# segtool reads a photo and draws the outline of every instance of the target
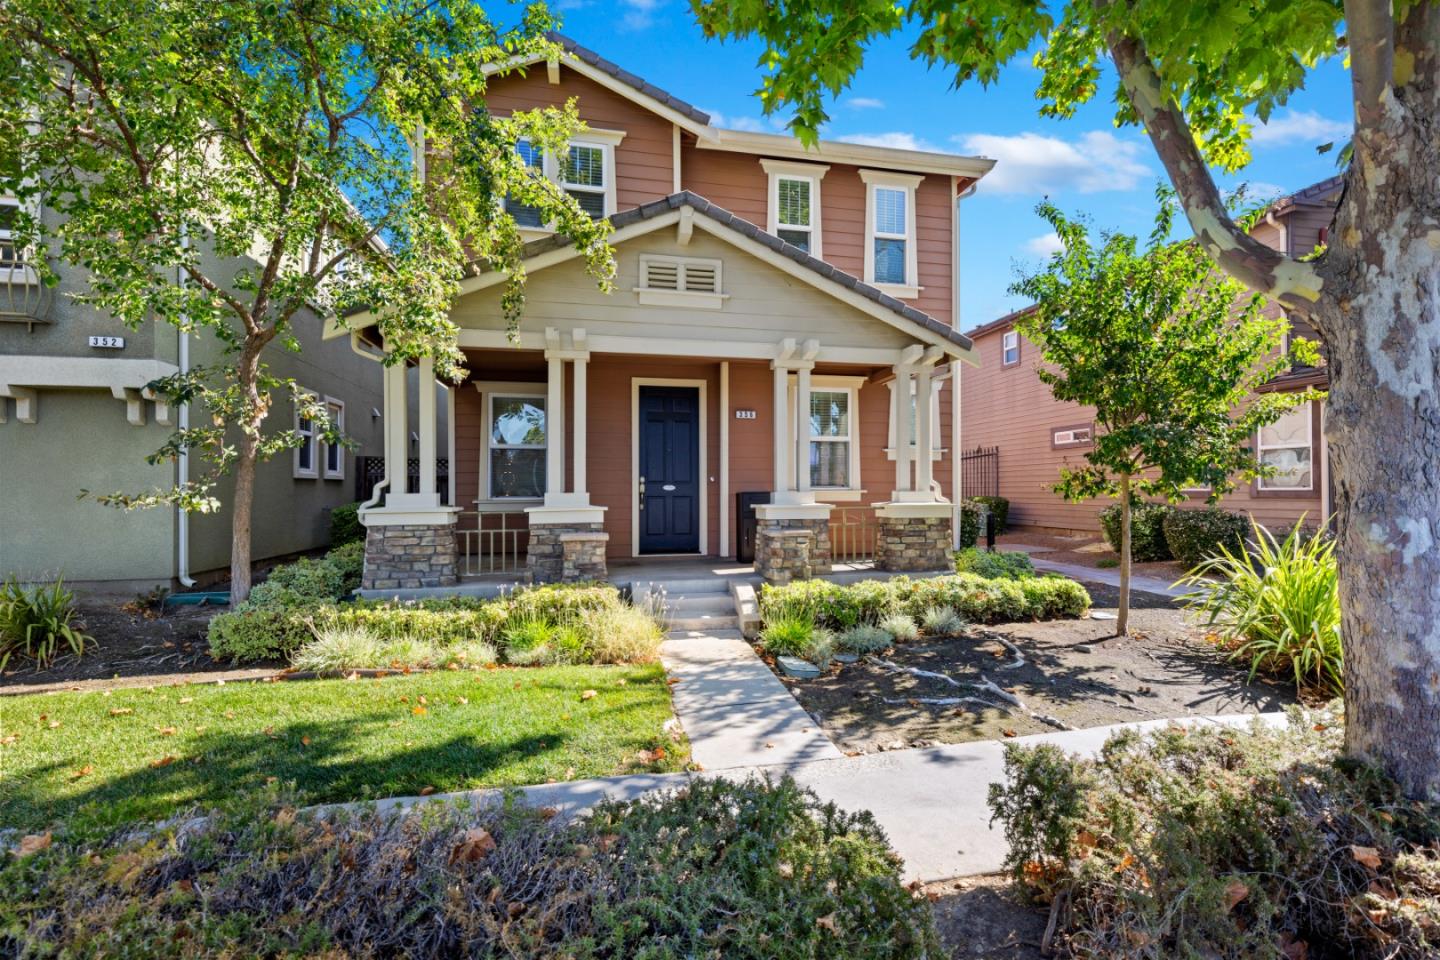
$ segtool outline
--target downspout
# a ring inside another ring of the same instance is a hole
[[[197,582],[190,574],[189,514],[182,507],[177,505],[177,580],[185,588],[194,587]],[[177,338],[177,365],[181,377],[188,375],[190,368],[190,338],[185,328],[188,321],[186,314],[181,314]],[[177,469],[181,484],[189,483],[189,455],[188,446],[182,445],[177,458]],[[190,424],[190,404],[181,403],[177,412],[177,429],[184,435]],[[190,250],[190,241],[187,227],[181,223],[180,242],[182,251]],[[177,269],[177,286],[182,289],[186,286],[184,268],[180,265]]]
[[[954,548],[959,550],[961,530],[960,515],[963,504],[962,388],[962,362],[955,360],[951,362],[952,398],[952,428],[951,432],[952,466],[952,498],[955,505],[955,515],[952,525]],[[972,183],[966,190],[955,195],[953,207],[953,231],[952,326],[958,331],[961,327],[960,294],[961,280],[960,259],[961,237],[961,202],[975,193],[978,183]]]
[[[372,497],[358,505],[358,512],[362,512],[378,505],[382,495],[389,487],[391,480],[391,458],[386,457],[384,477],[372,488]],[[349,340],[352,351],[361,357],[383,364],[382,359],[361,346],[358,331],[351,331]],[[384,375],[384,369],[382,364],[382,410],[389,411],[389,377]]]

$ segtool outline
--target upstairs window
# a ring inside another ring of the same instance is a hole
[[[507,197],[505,204],[506,210],[521,228],[539,229],[544,226],[538,208],[519,202]],[[542,152],[527,140],[521,140],[516,143],[516,152],[537,177],[544,177],[544,160]]]
[[[866,170],[859,172],[867,184],[865,280],[898,297],[913,298],[919,296],[916,230],[915,190],[924,177]]]
[[[1017,331],[1004,332],[1002,339],[1002,365],[1007,366],[1018,364],[1020,357],[1019,335]]]
[[[1260,429],[1258,437],[1257,454],[1261,463],[1274,468],[1273,476],[1258,478],[1258,490],[1270,492],[1307,492],[1313,490],[1313,444],[1312,403],[1305,403],[1287,413],[1275,422]]]
[[[594,219],[601,219],[613,212],[607,203],[607,178],[606,149],[600,145],[575,143],[570,146],[564,162],[560,166],[559,182],[563,189]]]
[[[326,442],[323,446],[323,474],[326,479],[345,479],[345,452],[342,444]],[[343,436],[345,427],[345,402],[328,396],[325,401],[328,414],[334,431]]]
[[[1089,423],[1079,425],[1053,428],[1052,433],[1051,444],[1052,448],[1057,449],[1089,445],[1093,438],[1093,428]]]
[[[306,414],[314,408],[307,408],[305,402],[297,401],[295,408],[294,430],[300,441],[294,450],[293,474],[297,478],[313,479],[318,477],[317,450],[317,438],[314,420]],[[309,399],[310,404],[314,402],[313,394]]]
[[[821,228],[820,183],[829,167],[824,165],[767,159],[761,159],[761,164],[769,176],[767,229],[771,234],[817,258],[821,257]]]
[[[0,270],[16,269],[22,266],[20,251],[14,240],[14,226],[19,209],[18,202],[11,198],[0,198]]]

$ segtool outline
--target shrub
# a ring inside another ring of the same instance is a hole
[[[804,658],[817,666],[822,670],[828,669],[834,658],[837,646],[836,636],[833,632],[824,628],[817,628],[812,631],[809,643],[804,651]]]
[[[623,606],[624,602],[617,587],[607,584],[574,583],[543,585],[520,590],[502,599],[508,611],[508,616],[523,619],[539,618],[554,623],[573,622],[586,612]]]
[[[284,659],[312,638],[309,615],[315,612],[296,597],[276,597],[275,602],[265,605],[253,605],[248,602],[233,611],[217,615],[209,622],[208,639],[213,659],[237,662]]]
[[[359,588],[362,580],[364,563],[364,541],[357,541],[330,550],[325,556],[324,561],[338,572],[342,590],[341,596],[349,595]]]
[[[314,602],[340,599],[345,594],[344,577],[342,570],[322,559],[302,558],[296,561],[275,567],[263,582],[255,586],[246,602],[255,607],[279,602],[294,606],[294,601]]]
[[[958,573],[972,573],[989,579],[1002,578],[1018,579],[1035,576],[1033,563],[1028,554],[1016,551],[1000,551],[990,552],[971,547],[957,552],[955,556],[955,568]]]
[[[1248,522],[1244,515],[1212,507],[1198,509],[1172,510],[1163,518],[1162,527],[1168,549],[1174,559],[1184,564],[1187,569],[1192,568],[1204,561],[1220,555],[1222,548],[1235,555],[1244,551]]]
[[[962,549],[976,546],[980,539],[979,512],[970,501],[966,501],[961,504],[960,513],[959,545]]]
[[[765,620],[799,617],[839,630],[847,630],[861,624],[877,624],[886,616],[898,610],[890,580],[863,580],[844,586],[828,581],[815,579],[795,582],[784,586],[764,586],[760,596],[760,611]]]
[[[794,614],[765,622],[759,638],[765,651],[773,656],[804,656],[810,645],[816,626],[813,621]]]
[[[1201,615],[1234,659],[1249,660],[1252,678],[1259,671],[1291,675],[1298,686],[1329,694],[1343,693],[1343,662],[1337,564],[1332,539],[1318,532],[1307,536],[1298,522],[1282,542],[1256,523],[1252,551],[1232,553],[1222,546],[1220,555],[1202,563],[1180,582],[1195,588],[1183,598],[1189,609]]]
[[[986,506],[995,518],[995,530],[997,534],[1004,534],[1008,528],[1008,516],[1009,502],[1007,498],[996,496],[976,496],[969,499],[969,503]]]
[[[582,615],[582,622],[589,646],[588,662],[599,663],[637,663],[652,662],[658,657],[660,646],[664,639],[663,628],[651,612],[621,604],[589,611]]]
[[[505,621],[505,607],[497,603],[470,598],[455,597],[407,601],[369,599],[321,606],[309,612],[317,626],[350,626],[363,627],[381,639],[396,639],[409,636],[421,637],[440,647],[472,642],[487,643],[497,647],[501,643],[500,630]]]
[[[359,503],[349,503],[332,508],[330,514],[330,546],[334,548],[354,543],[363,543],[366,537],[366,530],[358,515]]]
[[[1176,509],[1167,504],[1137,501],[1132,501],[1131,538],[1131,555],[1134,562],[1162,561],[1172,559],[1163,530],[1165,517]],[[1100,512],[1099,517],[1106,540],[1117,553],[1120,549],[1121,506],[1119,502],[1106,507]]]
[[[859,655],[863,655],[880,652],[890,647],[895,640],[891,635],[878,627],[861,625],[841,633],[837,639],[837,646],[839,650]]]
[[[484,666],[496,662],[495,647],[480,641],[464,641],[448,645],[441,645],[419,637],[382,638],[365,628],[351,625],[316,629],[314,637],[293,653],[291,664],[296,670],[328,673],[359,669],[380,669],[402,667]]]
[[[1341,758],[1343,735],[1338,715],[1294,712],[1285,728],[1170,727],[1147,736],[1131,731],[1112,736],[1096,759],[1071,758],[1054,746],[1006,749],[1006,783],[992,786],[989,800],[1009,844],[1008,866],[1020,885],[1041,898],[1065,898],[1069,953],[1092,958],[1265,957],[1429,958],[1440,952],[1440,807],[1410,802],[1382,772]]]
[[[897,642],[908,642],[918,639],[919,629],[914,619],[910,615],[903,613],[895,613],[886,617],[880,624],[880,628],[891,635]]]
[[[968,623],[990,623],[1021,620],[1081,616],[1090,606],[1090,597],[1080,584],[1060,577],[1034,577],[1024,580],[988,579],[968,573],[914,580],[901,576],[886,580],[871,580],[842,585],[821,581],[796,582],[782,587],[765,587],[760,600],[762,618],[767,626],[780,621],[799,618],[810,624],[846,633],[856,625],[878,625],[893,635],[885,620],[897,612],[913,620],[924,616],[928,609],[947,606]]]
[[[83,625],[75,622],[76,612],[73,592],[65,588],[60,578],[49,584],[42,583],[23,585],[12,576],[0,585],[0,671],[17,655],[34,661],[38,668],[47,665],[63,647],[80,656],[93,637],[83,632]]]
[[[697,781],[675,792],[624,803],[603,800],[588,817],[569,821],[514,804],[425,806],[421,811],[334,811],[323,818],[296,812],[292,798],[245,796],[176,828],[97,839],[58,834],[48,850],[0,861],[0,952],[7,956],[272,957],[412,958],[503,957],[676,960],[716,956],[746,960],[828,957],[917,960],[941,955],[927,902],[903,886],[899,861],[870,814],[842,812],[787,780]]]
[[[937,636],[949,636],[960,633],[965,627],[965,620],[957,614],[954,608],[946,606],[933,606],[925,609],[920,619],[925,632]]]

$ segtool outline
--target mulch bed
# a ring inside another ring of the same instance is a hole
[[[1112,638],[1114,620],[1078,619],[969,628],[957,638],[923,638],[851,665],[838,665],[815,680],[780,678],[843,751],[866,752],[1051,732],[1062,727],[1086,728],[1153,719],[1279,710],[1295,701],[1293,687],[1260,679],[1250,683],[1242,666],[1228,663],[1168,600],[1137,593],[1129,638]],[[1114,603],[1113,592],[1099,585],[1091,589],[1098,605]],[[1008,702],[995,688],[984,689],[986,681],[1021,700],[1028,712]],[[908,673],[907,668],[946,675],[957,683]]]
[[[77,596],[78,618],[96,641],[81,657],[69,655],[58,658],[43,670],[23,661],[13,661],[0,678],[0,696],[24,693],[244,679],[270,676],[286,666],[282,662],[253,664],[240,668],[211,659],[205,635],[211,618],[230,609],[225,606],[180,606],[167,608],[163,614],[134,612],[123,609],[127,601],[117,596]]]
[[[1003,875],[993,874],[926,884],[922,890],[930,900],[937,929],[944,945],[954,960],[1042,960],[1041,945],[1048,919],[1048,909],[1023,902],[1012,889],[1009,878]]]

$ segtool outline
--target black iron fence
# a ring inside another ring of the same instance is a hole
[[[381,456],[361,456],[356,458],[356,499],[361,502],[368,501],[373,494],[375,486],[385,477],[385,458]],[[436,458],[436,483],[442,504],[449,506],[449,462],[447,458]],[[407,478],[406,493],[417,493],[419,489],[419,458],[407,458]]]
[[[961,460],[961,499],[978,496],[999,496],[999,447],[977,447],[971,451],[963,453]]]

